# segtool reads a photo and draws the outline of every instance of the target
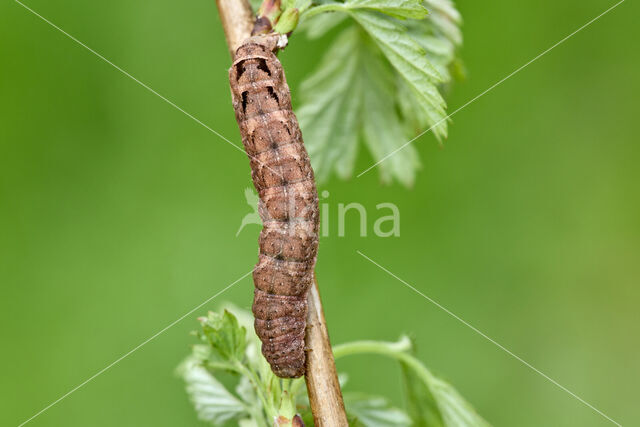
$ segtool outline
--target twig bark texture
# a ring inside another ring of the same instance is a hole
[[[236,50],[244,40],[250,37],[254,22],[254,17],[250,6],[247,0],[216,0],[220,18],[226,38],[228,48],[233,60]]]

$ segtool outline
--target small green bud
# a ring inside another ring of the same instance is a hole
[[[293,31],[297,26],[299,19],[299,12],[297,8],[292,8],[285,11],[280,17],[274,29],[275,32],[281,34],[287,34]]]

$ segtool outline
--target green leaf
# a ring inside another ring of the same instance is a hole
[[[428,11],[423,5],[421,0],[348,0],[343,3],[336,2],[322,4],[308,10],[307,14],[307,18],[323,12],[335,11],[346,12],[362,10],[376,11],[400,19],[423,19],[428,15]]]
[[[444,85],[450,82],[452,73],[462,75],[462,67],[456,56],[457,47],[461,44],[460,16],[450,0],[348,0],[344,2],[321,2],[301,14],[302,24],[310,38],[319,37],[342,22],[344,16],[349,16],[367,33],[367,38],[353,31],[353,26],[347,28],[334,41],[315,72],[300,87],[302,103],[298,112],[318,181],[324,182],[333,171],[344,180],[352,175],[360,138],[367,145],[378,168],[383,182],[397,180],[406,185],[412,185],[419,164],[415,149],[406,143],[426,131],[432,131],[439,142],[448,136],[448,121],[445,102],[441,94]],[[373,76],[373,68],[382,75]],[[424,5],[429,11],[428,17]]]
[[[298,28],[304,31],[309,39],[316,39],[321,37],[341,23],[348,17],[344,14],[328,13],[317,15],[312,19],[306,19],[302,20]],[[305,15],[302,15],[303,18]]]
[[[486,427],[490,426],[458,392],[455,388],[445,381],[435,376],[418,360],[406,352],[400,359],[402,368],[407,400],[408,410],[415,426],[434,427]]]
[[[408,368],[405,364],[401,364],[403,381],[407,405],[407,411],[411,418],[415,427],[443,427],[443,421],[438,407],[429,389],[422,380],[417,377],[410,368]]]
[[[455,52],[456,48],[454,44],[447,39],[434,36],[425,31],[425,26],[420,23],[414,22],[408,24],[409,35],[424,48],[428,59],[433,65],[442,78],[442,83],[450,82],[451,78],[449,67],[455,59]]]
[[[297,114],[318,181],[323,182],[333,170],[343,179],[352,175],[357,151],[358,141],[362,136],[375,161],[379,160],[402,145],[407,139],[395,106],[395,84],[392,70],[366,34],[357,28],[351,27],[341,33],[316,70],[301,86],[302,102]],[[416,149],[410,146],[380,165],[381,179],[386,182],[397,179],[406,185],[412,185],[419,163]]]
[[[383,13],[396,18],[404,19],[408,18],[413,19],[423,19],[428,15],[428,11],[423,5],[421,0],[349,0],[343,5],[348,9],[368,9]]]
[[[236,394],[246,403],[253,406],[257,406],[260,405],[259,397],[256,392],[256,390],[251,383],[248,377],[242,376],[235,389]]]
[[[222,314],[209,312],[208,316],[200,319],[203,330],[202,335],[210,344],[214,353],[218,356],[220,360],[227,362],[239,361],[243,360],[246,347],[246,329],[240,326],[235,316],[225,309]]]
[[[439,409],[446,427],[489,427],[490,425],[483,418],[478,415],[474,409],[457,391],[454,387],[439,378],[433,377],[430,385],[430,389],[434,397]]]
[[[442,77],[427,58],[425,49],[409,36],[405,27],[395,21],[370,12],[359,11],[358,13],[351,13],[354,18],[369,34],[376,42],[391,64],[396,69],[407,85],[411,89],[410,93],[414,102],[426,117],[427,123],[433,127],[433,131],[438,139],[447,137],[446,105],[436,86],[442,82]]]
[[[462,44],[462,33],[459,26],[462,24],[462,19],[460,14],[455,7],[451,0],[425,0],[426,7],[431,12],[429,22],[433,27],[434,35],[450,40],[454,45],[458,46]]]
[[[400,409],[391,406],[389,402],[383,397],[371,396],[359,393],[344,393],[344,399],[345,405],[350,421],[350,426],[379,427],[392,427],[407,426],[411,425],[411,420],[407,414]]]
[[[462,22],[460,14],[455,8],[450,0],[425,0],[425,3],[430,11],[430,15],[428,19],[420,21],[409,21],[405,23],[411,37],[415,40],[426,50],[428,58],[442,76],[444,84],[451,80],[451,73],[450,68],[457,64],[456,51],[462,43],[462,34],[460,28]]]
[[[224,309],[220,314],[211,312],[205,317],[199,318],[203,331],[195,333],[201,341],[192,347],[192,354],[178,367],[178,372],[188,383],[187,389],[201,418],[212,421],[214,425],[220,425],[233,417],[233,425],[264,427],[272,425],[275,418],[283,416],[290,420],[295,414],[295,404],[303,392],[304,382],[302,378],[293,380],[276,378],[260,351],[260,342],[253,330],[253,318],[251,313],[226,304],[230,309]],[[225,387],[220,383],[218,375],[223,375]],[[232,314],[230,310],[234,311],[237,315]],[[247,333],[249,327],[251,332]]]
[[[248,413],[242,402],[231,393],[214,377],[204,368],[192,359],[187,359],[179,369],[182,377],[186,384],[186,390],[193,404],[199,419],[210,422],[215,425],[221,425],[228,421],[246,417]]]
[[[359,55],[359,35],[352,27],[340,35],[325,56],[315,72],[301,84],[302,102],[297,113],[317,179],[324,182],[334,168],[342,178],[349,177],[352,173],[355,160],[360,122],[362,86],[357,78],[360,66]]]
[[[416,171],[420,166],[418,155],[414,146],[408,146],[403,149],[398,150],[406,141],[407,137],[402,127],[394,102],[396,90],[391,70],[377,57],[369,52],[369,55],[364,54],[363,81],[370,83],[364,93],[363,130],[365,141],[376,161],[383,159],[390,153],[395,153],[379,165],[381,177],[384,182],[389,182],[393,176],[406,186],[411,186],[414,181]]]
[[[398,0],[394,1],[376,0],[350,0],[344,3],[332,3],[323,5],[310,9],[307,13],[307,17],[322,11],[341,11],[349,13],[369,34],[376,42],[391,64],[402,77],[411,90],[405,94],[406,101],[421,109],[425,119],[420,121],[421,127],[429,125],[438,139],[446,138],[447,134],[446,104],[439,92],[437,86],[444,81],[443,77],[429,59],[426,49],[408,35],[407,28],[395,20],[381,16],[374,12],[381,12],[394,17],[420,19],[426,17],[426,11],[420,1]],[[424,14],[416,13],[417,8],[423,10]]]
[[[378,354],[390,357],[398,361],[402,366],[406,395],[408,413],[414,425],[424,427],[486,427],[490,426],[456,390],[448,383],[434,376],[420,361],[410,354],[412,346],[408,338],[402,337],[398,342],[394,343],[374,341],[358,341],[335,346],[334,351],[335,358],[358,354]]]

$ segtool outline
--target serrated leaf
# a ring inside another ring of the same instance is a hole
[[[317,69],[301,86],[302,102],[297,114],[318,182],[326,181],[333,168],[345,179],[352,174],[357,149],[358,135],[360,128],[360,115],[362,88],[358,76],[360,65],[359,53],[361,48],[359,36],[355,28],[350,28],[342,33],[324,57]]]
[[[337,11],[344,12],[366,10],[378,12],[400,19],[424,19],[429,13],[422,3],[422,0],[348,0],[344,2],[333,2],[325,3],[310,9],[306,13],[306,19],[320,13]]]
[[[368,9],[383,13],[396,18],[405,19],[420,19],[424,18],[428,15],[428,11],[423,5],[421,0],[349,0],[343,4],[347,9]]]
[[[316,39],[321,37],[334,28],[346,19],[347,15],[343,14],[329,13],[320,14],[311,19],[306,19],[301,22],[299,29],[303,30],[309,39]]]
[[[491,427],[460,394],[447,382],[434,376],[422,365],[418,367],[401,362],[407,401],[408,412],[411,417],[414,426],[421,427]]]
[[[398,427],[411,425],[411,420],[407,414],[400,409],[393,407],[385,398],[357,393],[345,393],[344,398],[345,406],[350,419],[350,426],[377,427]]]
[[[236,386],[235,390],[238,396],[243,399],[243,401],[251,405],[260,405],[259,397],[257,395],[255,390],[248,377],[242,376],[240,380]]]
[[[489,427],[490,425],[476,413],[475,409],[459,394],[455,388],[448,383],[438,378],[434,378],[431,385],[431,389],[440,410],[445,426],[450,427]]]
[[[222,314],[210,312],[206,318],[201,318],[202,334],[212,347],[212,351],[222,360],[226,362],[243,361],[246,347],[246,329],[240,326],[235,316],[225,309]]]
[[[441,35],[450,40],[454,45],[462,45],[462,33],[459,26],[462,24],[462,18],[459,12],[455,7],[451,0],[425,0],[425,4],[430,13],[429,22],[433,25],[436,35]]]
[[[383,355],[393,358],[399,362],[402,369],[408,413],[414,426],[423,427],[491,427],[456,390],[445,381],[436,377],[425,367],[423,363],[411,355],[412,344],[407,337],[403,337],[398,342],[360,341],[333,346],[335,359],[349,355],[362,354],[366,353]]]
[[[363,11],[351,12],[354,18],[369,34],[376,42],[391,64],[403,78],[411,90],[415,103],[422,111],[437,138],[447,138],[446,104],[436,86],[442,82],[442,77],[427,58],[425,49],[409,36],[406,28],[397,22],[374,13]]]
[[[442,83],[448,83],[451,79],[449,67],[455,58],[455,53],[456,47],[450,40],[432,35],[427,32],[423,25],[416,25],[420,23],[415,22],[408,26],[410,36],[425,49],[427,57],[436,69],[442,78]]]
[[[210,422],[214,425],[221,425],[228,421],[241,418],[246,417],[248,414],[243,403],[232,394],[204,368],[196,363],[192,360],[187,360],[181,368],[182,377],[186,384],[186,390],[193,404],[199,419]]]
[[[414,181],[416,171],[420,166],[417,152],[414,147],[410,145],[401,149],[407,138],[402,126],[393,101],[395,97],[395,88],[392,74],[382,61],[370,52],[364,54],[363,81],[368,83],[367,88],[364,92],[363,107],[363,132],[366,144],[371,151],[375,160],[385,159],[390,153],[395,153],[380,164],[380,172],[383,182],[389,182],[393,176],[406,186],[411,186]]]
[[[456,50],[462,43],[462,34],[460,29],[461,19],[459,12],[457,11],[450,0],[424,0],[430,12],[429,18],[421,21],[407,21],[405,24],[409,31],[409,35],[421,45],[426,50],[428,59],[436,68],[443,78],[443,83],[449,82],[451,78],[449,69],[456,60]]]
[[[358,141],[361,134],[375,161],[379,160],[402,145],[407,139],[395,106],[395,84],[392,70],[379,53],[372,42],[361,30],[351,27],[342,32],[315,72],[302,84],[301,91],[303,95],[302,102],[297,114],[316,175],[317,180],[323,182],[334,169],[340,177],[347,178],[353,173]],[[380,172],[383,181],[389,182],[393,177],[406,185],[412,185],[419,162],[415,147],[406,147],[386,162],[381,163]]]
[[[342,38],[335,40],[314,76],[315,84],[305,84],[301,89],[303,104],[302,112],[309,117],[312,112],[322,115],[326,122],[323,129],[322,123],[316,123],[313,136],[309,137],[304,129],[306,142],[313,148],[312,163],[320,168],[319,181],[325,180],[332,168],[343,178],[351,176],[357,144],[349,145],[350,149],[338,147],[343,143],[351,144],[356,136],[363,136],[376,161],[386,159],[377,165],[382,177],[386,181],[393,177],[406,184],[412,183],[417,163],[410,153],[394,165],[383,165],[410,148],[396,149],[416,136],[430,129],[439,141],[447,136],[448,122],[445,103],[440,92],[451,79],[451,74],[459,76],[464,74],[461,64],[456,58],[456,50],[463,40],[459,27],[462,19],[450,0],[348,0],[344,2],[320,2],[303,13],[301,18],[308,35],[313,38],[321,36],[341,22],[345,14],[350,16],[374,39],[376,47],[366,47],[369,51],[379,49],[395,72],[392,85],[386,86],[394,93],[388,102],[397,112],[382,119],[383,129],[376,129],[380,123],[369,124],[367,129],[364,121],[352,115],[336,119],[331,118],[341,111],[351,112],[353,108],[362,108],[354,97],[365,92],[369,85],[360,81],[361,68],[354,72],[353,62],[357,60],[363,43],[341,45]],[[355,119],[360,126],[357,132],[344,132],[344,125]],[[318,108],[312,108],[316,96],[320,100]],[[425,19],[423,3],[430,12]],[[332,127],[338,129],[334,142]],[[399,125],[391,123],[391,119],[399,121]],[[418,18],[400,21],[397,18]],[[312,117],[308,123],[318,121]],[[381,114],[372,114],[380,119]],[[323,158],[316,161],[313,156]],[[313,142],[319,136],[319,143]],[[401,170],[401,176],[394,175]],[[339,97],[351,98],[346,101]]]
[[[404,364],[401,365],[404,389],[406,400],[407,411],[411,418],[415,427],[443,427],[443,421],[438,407],[427,385],[419,378],[415,374],[411,369]]]

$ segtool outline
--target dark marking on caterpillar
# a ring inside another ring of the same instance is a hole
[[[264,225],[259,238],[259,260],[253,272],[255,289],[252,310],[255,317],[255,330],[262,342],[262,352],[277,376],[287,378],[301,377],[305,372],[305,336],[307,309],[307,292],[312,283],[318,245],[318,197],[313,173],[296,117],[292,110],[290,93],[281,64],[273,52],[277,35],[249,37],[237,50],[234,61],[229,73],[233,104],[244,147],[250,160],[252,180],[260,198],[259,212]]]

